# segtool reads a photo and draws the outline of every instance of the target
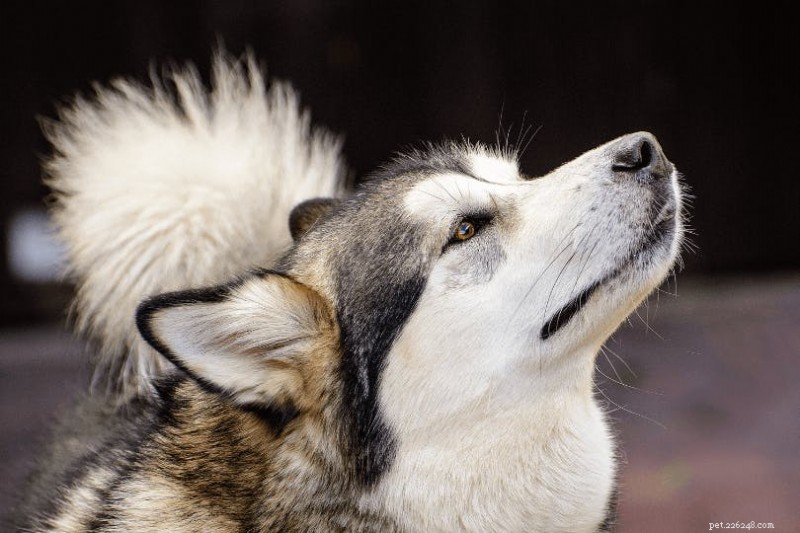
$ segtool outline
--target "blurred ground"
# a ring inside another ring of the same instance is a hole
[[[60,326],[42,326],[34,328],[0,331],[0,525],[0,531],[7,531],[4,520],[9,514],[39,448],[48,436],[48,429],[60,414],[68,409],[76,395],[87,388],[89,371],[83,346]]]
[[[600,358],[598,388],[607,396],[621,446],[620,531],[624,533],[709,531],[709,522],[773,522],[775,531],[800,531],[800,276],[764,279],[697,279],[678,282],[677,298],[662,292],[630,319],[607,345],[606,358]],[[86,385],[87,373],[81,346],[57,326],[0,332],[0,518],[7,512],[50,421],[69,404],[70,398]],[[674,291],[674,282],[664,290]]]
[[[601,355],[599,370],[617,380],[607,361],[611,361],[625,383],[637,388],[625,387],[599,375],[598,386],[619,406],[613,415],[620,434],[623,458],[621,484],[620,517],[622,532],[662,532],[709,531],[709,522],[773,522],[775,531],[800,531],[800,310],[800,276],[768,279],[704,279],[678,283],[677,298],[663,294],[646,306],[630,319],[632,327],[623,327],[607,345],[631,366],[630,370],[610,352],[606,361]]]

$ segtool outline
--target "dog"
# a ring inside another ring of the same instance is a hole
[[[609,335],[671,271],[679,255],[683,233],[681,187],[678,174],[651,133],[624,135],[584,154],[541,178],[520,173],[517,147],[461,142],[428,144],[402,152],[348,193],[338,138],[312,126],[289,85],[267,84],[252,57],[239,61],[217,56],[209,92],[193,68],[171,71],[148,87],[121,79],[62,110],[59,119],[44,125],[55,152],[46,164],[47,182],[54,194],[53,218],[68,249],[70,274],[77,284],[75,325],[96,347],[95,393],[62,428],[34,483],[23,531],[479,531],[572,532],[613,531],[616,487],[615,445],[604,413],[594,397],[592,379],[596,354]]]

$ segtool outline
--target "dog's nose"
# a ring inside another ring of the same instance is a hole
[[[611,152],[612,162],[612,170],[621,175],[627,175],[644,182],[653,182],[663,180],[669,176],[670,165],[654,135],[647,132],[640,132],[627,135],[621,138],[609,148]]]

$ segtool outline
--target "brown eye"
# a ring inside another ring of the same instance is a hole
[[[464,241],[469,239],[473,237],[476,232],[476,227],[471,221],[465,220],[460,222],[458,226],[454,235],[453,239],[459,241]]]

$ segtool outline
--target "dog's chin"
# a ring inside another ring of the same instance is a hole
[[[549,317],[540,330],[539,336],[542,341],[548,341],[572,322],[574,318],[587,311],[588,307],[594,307],[594,300],[598,294],[604,293],[604,302],[616,302],[619,307],[632,310],[659,284],[663,281],[676,259],[675,245],[680,233],[676,209],[672,206],[666,206],[655,219],[651,229],[641,238],[630,254],[606,274],[584,288],[574,297]],[[604,321],[604,318],[618,313],[598,313],[598,321]]]

